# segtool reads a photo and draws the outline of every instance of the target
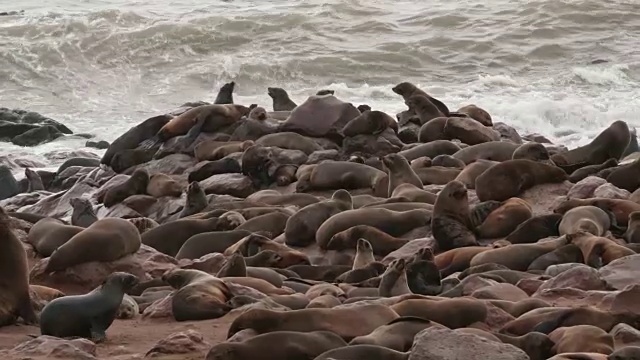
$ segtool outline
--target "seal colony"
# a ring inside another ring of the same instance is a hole
[[[303,101],[290,99],[285,89],[274,86],[266,89],[274,104],[236,104],[233,96],[235,81],[223,85],[214,103],[187,103],[175,112],[142,120],[110,145],[101,161],[73,157],[54,173],[25,169],[27,178],[21,186],[7,169],[0,166],[0,332],[15,324],[44,335],[64,338],[83,337],[103,347],[121,342],[116,324],[130,322],[152,334],[157,321],[224,324],[215,341],[202,343],[195,335],[173,334],[192,345],[174,348],[161,342],[148,351],[177,355],[192,352],[207,360],[296,359],[546,359],[639,359],[640,293],[640,259],[637,233],[640,203],[635,130],[617,120],[585,146],[570,150],[557,145],[521,140],[540,136],[523,136],[476,104],[447,104],[407,81],[392,88],[408,109],[394,116],[362,104],[352,104],[330,89],[320,89]],[[474,343],[472,356],[460,344]]]

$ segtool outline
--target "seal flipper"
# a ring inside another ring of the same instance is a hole
[[[91,340],[95,343],[99,343],[105,340],[106,336],[105,329],[102,329],[103,326],[95,319],[91,319],[91,326],[90,330],[91,336]]]
[[[30,325],[35,325],[39,323],[38,319],[33,309],[28,294],[26,300],[21,302],[21,307],[20,305],[19,313],[20,317],[24,320],[25,324]]]
[[[138,148],[141,149],[150,149],[160,144],[162,141],[159,135],[156,135],[152,137],[139,143]]]

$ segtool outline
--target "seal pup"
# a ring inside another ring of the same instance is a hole
[[[372,245],[366,240],[361,238],[357,240],[356,254],[353,265],[353,270],[360,269],[368,266],[370,263],[375,262],[375,259],[373,253]]]
[[[396,187],[402,184],[407,183],[412,184],[421,189],[422,189],[423,184],[419,177],[412,168],[406,158],[401,155],[392,153],[387,155],[382,158],[383,163],[387,168],[389,177],[388,192],[388,196],[391,196]]]
[[[147,194],[157,198],[164,197],[162,196],[180,197],[183,191],[183,187],[175,180],[170,176],[163,173],[157,173],[150,176],[146,189]]]
[[[45,190],[45,188],[43,184],[43,182],[39,174],[35,171],[34,171],[27,167],[26,169],[25,167],[25,176],[27,180],[28,178],[28,187],[27,192],[33,192],[38,191]]]
[[[272,98],[273,102],[273,111],[291,111],[298,106],[289,97],[288,93],[284,89],[275,87],[268,87],[267,90],[268,95]]]
[[[388,128],[392,128],[397,133],[397,124],[395,120],[385,113],[380,111],[366,111],[350,121],[341,129],[344,136],[351,137],[358,135],[378,135]]]
[[[569,243],[567,235],[553,240],[531,244],[516,244],[489,250],[478,254],[473,257],[470,262],[470,266],[475,266],[490,263],[505,265],[511,270],[526,271],[532,262],[539,257]]]
[[[225,282],[220,279],[200,270],[188,269],[172,269],[163,274],[162,279],[176,290],[172,296],[172,312],[176,321],[204,320],[218,318],[226,314],[231,309],[227,302],[231,297],[229,290]]]
[[[102,285],[85,295],[67,296],[59,298],[53,300],[44,307],[40,316],[40,326],[41,334],[53,336],[61,338],[74,336],[87,338],[97,343],[101,342],[106,339],[106,332],[113,322],[126,292],[135,286],[139,281],[137,277],[128,273],[120,272],[114,272],[106,278]]]
[[[466,187],[459,181],[453,180],[446,185],[439,193],[434,206],[433,214],[431,220],[431,226],[434,238],[438,244],[440,251],[444,251],[462,247],[477,245],[476,237],[469,227],[469,216],[468,195]]]
[[[214,102],[214,104],[232,104],[234,103],[233,98],[233,93],[236,83],[233,81],[230,82],[226,83],[220,88],[218,93]]]
[[[69,202],[73,209],[71,219],[71,225],[87,228],[98,220],[97,216],[90,201],[85,198],[76,197],[70,199]]]
[[[524,144],[520,146],[513,152],[512,159],[526,159],[540,162],[545,163],[549,165],[556,165],[550,159],[549,153],[546,147],[540,143],[534,142],[529,142],[531,143]]]
[[[525,200],[518,198],[511,198],[499,204],[498,208],[491,211],[475,229],[477,235],[481,238],[487,239],[504,237],[511,233],[521,224],[532,217],[533,211],[531,205]]]
[[[102,218],[74,236],[54,251],[49,258],[43,273],[48,273],[62,271],[69,267],[84,263],[95,261],[102,262],[108,262],[117,260],[127,255],[135,253],[141,246],[140,234],[137,228],[130,222],[124,219],[118,218]]]
[[[200,166],[196,166],[195,170],[189,173],[188,178],[188,182],[200,181],[204,180],[212,176],[217,174],[236,173],[241,173],[242,171],[240,165],[236,159],[230,158],[228,157],[213,161],[207,161],[204,165]]]
[[[36,324],[38,321],[31,303],[31,299],[29,289],[29,280],[27,258],[24,248],[14,233],[11,224],[11,219],[6,213],[4,208],[0,207],[0,327],[15,324],[17,317],[21,317],[26,324]]]
[[[435,105],[442,114],[449,116],[450,111],[444,103],[437,99],[432,97],[422,90],[413,84],[409,82],[401,82],[392,88],[393,92],[403,97],[406,102],[412,95],[421,95],[427,97],[429,101]]]
[[[476,178],[476,193],[480,201],[485,201],[492,200],[503,201],[512,197],[516,197],[526,190],[534,186],[546,183],[559,183],[565,181],[568,177],[566,173],[560,168],[539,162],[524,159],[510,160],[494,165]]]
[[[446,119],[446,114],[442,113],[436,105],[426,96],[417,94],[411,96],[405,100],[405,104],[408,106],[409,110],[416,114],[420,120],[420,125],[424,125],[432,120],[437,118],[441,118]],[[422,134],[422,130],[421,128],[420,134]],[[436,140],[437,138],[432,139]]]
[[[592,234],[596,236],[602,236],[610,229],[613,216],[601,209],[592,205],[578,206],[564,213],[559,225],[559,235],[573,234],[579,231],[584,231]]]
[[[380,282],[378,288],[379,295],[382,297],[392,297],[412,293],[407,282],[406,267],[406,261],[402,257],[391,262],[385,271],[381,276]]]
[[[202,211],[207,207],[208,203],[204,190],[202,189],[197,181],[193,181],[187,186],[186,193],[186,197],[185,204],[183,208],[178,217],[179,218],[183,218],[192,215],[196,214]]]
[[[115,205],[130,196],[140,194],[145,194],[149,183],[149,173],[144,169],[138,169],[124,182],[108,189],[104,195],[103,202],[104,206],[108,208]]]
[[[37,253],[44,257],[49,257],[57,248],[65,243],[74,236],[84,230],[84,228],[77,226],[69,225],[58,219],[47,217],[45,217],[34,224],[29,231],[27,238],[27,242],[32,245]]]

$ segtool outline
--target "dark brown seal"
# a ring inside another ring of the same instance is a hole
[[[398,129],[397,122],[392,117],[385,113],[380,111],[366,111],[347,123],[342,130],[343,135],[351,137],[358,135],[378,135],[388,128],[392,128],[396,133]]]
[[[83,227],[68,225],[57,219],[53,218],[45,218],[42,219],[32,226],[28,234],[27,240],[35,249],[37,253],[45,257],[51,256],[52,253],[59,247],[68,241],[74,236],[84,230]]]
[[[490,212],[480,225],[476,227],[476,232],[480,238],[484,238],[488,239],[504,237],[511,233],[521,224],[532,217],[532,208],[530,204],[524,200],[519,198],[510,198],[502,203],[498,208]]]
[[[569,178],[569,182],[576,183],[591,175],[596,174],[603,170],[618,166],[618,161],[612,158],[608,160],[601,164],[595,165],[591,165],[585,166],[572,172]]]
[[[476,178],[476,193],[481,202],[491,200],[503,201],[512,197],[516,197],[524,191],[536,185],[547,183],[556,183],[565,181],[568,177],[566,173],[560,168],[539,162],[523,159],[509,160],[493,166]]]
[[[477,245],[476,237],[469,227],[469,210],[467,189],[462,183],[454,180],[448,183],[440,192],[434,206],[433,215],[431,221],[431,226],[434,238],[438,244],[440,251],[444,251],[467,246],[473,246]]]
[[[289,97],[288,93],[284,89],[275,87],[268,87],[267,89],[268,95],[272,98],[273,102],[273,111],[292,111],[298,105],[292,101]]]
[[[3,280],[0,284],[0,327],[15,324],[17,317],[21,317],[26,324],[36,324],[38,320],[31,305],[31,300],[29,290],[29,280],[27,258],[24,248],[12,230],[11,219],[6,213],[4,209],[0,206],[0,276]]]
[[[356,225],[333,235],[327,245],[327,250],[347,250],[356,248],[357,242],[360,238],[363,238],[370,242],[373,248],[374,255],[385,256],[406,244],[409,240],[397,238],[386,233],[374,227],[366,225]]]
[[[110,207],[119,203],[127,198],[127,197],[138,194],[145,194],[149,181],[149,175],[147,171],[143,169],[137,169],[126,181],[107,190],[104,196],[103,203],[105,207]]]
[[[493,126],[492,119],[489,113],[483,109],[473,104],[462,107],[455,112],[466,114],[483,125],[486,126]]]
[[[420,125],[423,125],[432,120],[436,118],[444,118],[447,114],[443,113],[427,96],[418,94],[414,94],[405,100],[405,104],[409,107],[409,110],[414,112],[418,117],[420,121]]]
[[[98,220],[98,218],[91,203],[89,199],[77,197],[69,199],[69,203],[73,209],[71,219],[71,224],[75,226],[83,227],[84,228],[88,227]]]
[[[421,95],[427,97],[431,103],[433,103],[437,107],[440,112],[446,116],[448,116],[450,112],[445,104],[439,100],[432,97],[422,90],[413,84],[409,82],[402,82],[392,88],[393,92],[403,97],[406,102],[411,96],[416,95]]]
[[[162,279],[176,290],[172,296],[171,302],[173,315],[176,321],[205,320],[219,318],[232,309],[225,303],[232,297],[225,282],[214,276],[202,271],[190,269],[172,269],[163,274]]]
[[[396,187],[402,184],[407,183],[412,184],[421,189],[422,189],[423,184],[421,180],[412,168],[406,158],[398,154],[390,154],[383,157],[383,164],[387,167],[389,176],[388,187],[388,196],[391,196]]]
[[[541,239],[554,236],[559,236],[559,224],[562,219],[562,215],[558,214],[549,214],[534,217],[521,223],[517,228],[506,237],[506,240],[513,244],[530,243],[534,243]]]

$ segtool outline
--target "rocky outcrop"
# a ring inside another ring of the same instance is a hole
[[[0,141],[9,141],[16,145],[23,146],[34,146],[52,141],[67,134],[73,134],[73,132],[66,126],[52,119],[35,112],[30,112],[18,109],[14,109],[0,108]]]

